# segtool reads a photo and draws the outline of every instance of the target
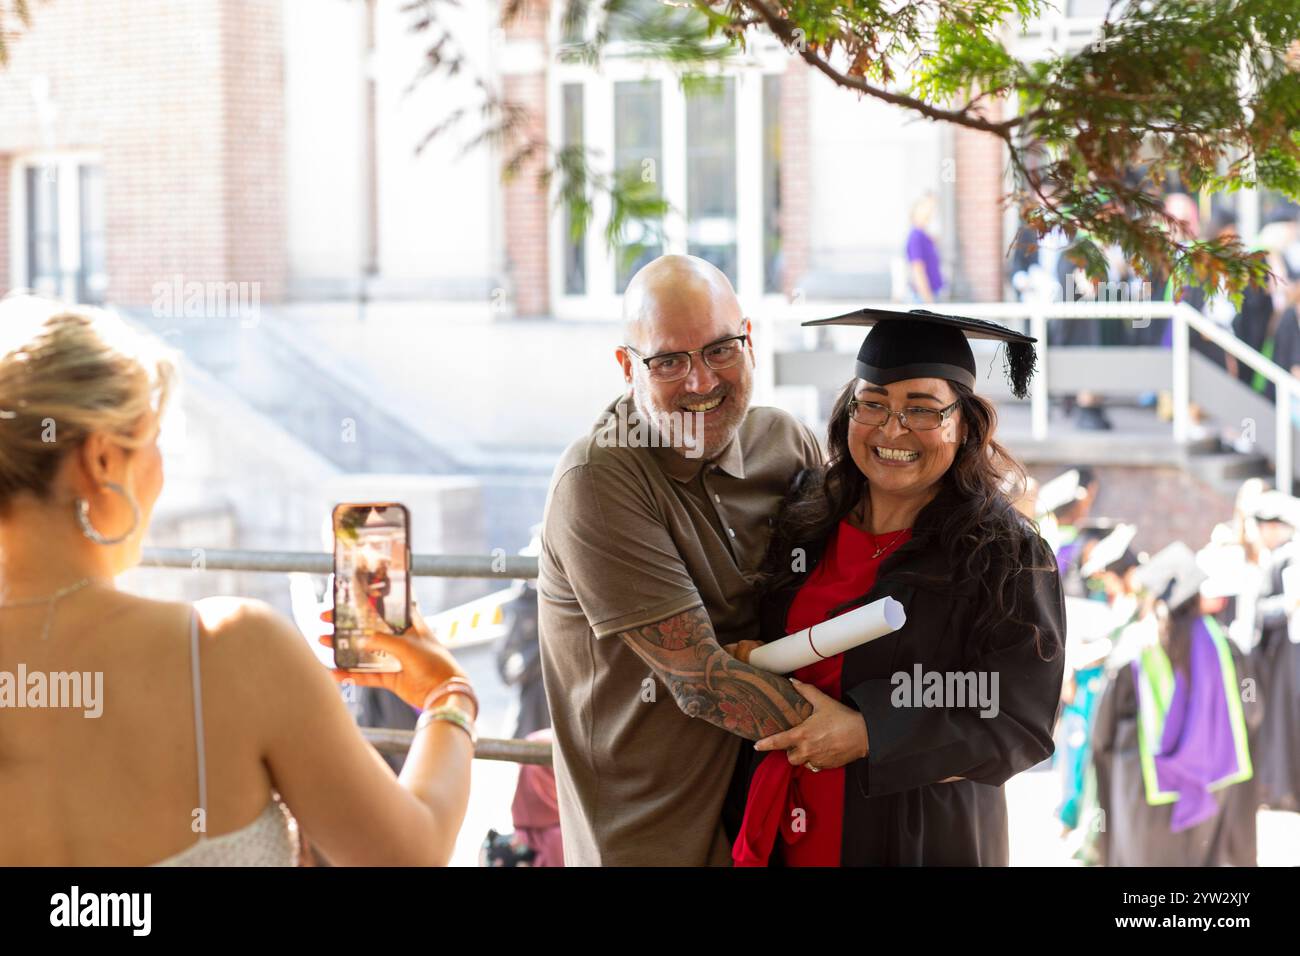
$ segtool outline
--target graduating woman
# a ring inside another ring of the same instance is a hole
[[[829,426],[830,462],[823,471],[799,476],[778,519],[765,579],[764,639],[769,641],[888,595],[904,604],[907,622],[896,632],[799,670],[793,678],[816,710],[800,726],[757,742],[754,762],[741,770],[747,804],[732,855],[738,865],[1006,865],[1009,856],[1004,781],[1049,756],[1063,672],[1064,601],[1054,555],[1004,491],[1006,475],[1020,469],[994,438],[995,409],[974,392],[976,365],[966,335],[1007,341],[1013,391],[1022,397],[1033,367],[1032,339],[990,323],[915,312],[863,311],[814,323],[874,326],[859,351],[855,377],[836,400]]]

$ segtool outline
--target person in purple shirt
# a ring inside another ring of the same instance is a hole
[[[909,290],[916,300],[923,303],[935,302],[944,285],[937,247],[927,229],[934,215],[937,201],[933,193],[927,192],[919,198],[913,206],[911,214],[912,226],[906,241],[906,254],[908,261]]]

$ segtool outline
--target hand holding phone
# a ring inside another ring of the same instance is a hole
[[[423,706],[430,692],[450,678],[467,676],[448,649],[436,639],[418,611],[411,609],[412,623],[406,634],[399,635],[376,633],[366,634],[362,640],[365,650],[381,650],[400,663],[399,671],[360,671],[336,669],[331,672],[337,682],[350,681],[358,686],[377,687],[391,691],[413,707],[419,708]],[[332,646],[332,636],[327,634],[319,639],[323,645]],[[332,612],[327,610],[321,614],[322,620],[332,621]]]

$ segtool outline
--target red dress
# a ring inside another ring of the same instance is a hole
[[[733,860],[737,866],[766,866],[774,851],[786,866],[840,866],[844,812],[845,768],[824,769],[816,773],[790,764],[784,751],[767,752],[752,777],[740,834],[733,848]],[[880,565],[899,546],[910,538],[911,528],[874,535],[852,526],[845,518],[838,527],[824,557],[795,596],[787,615],[785,633],[792,633],[825,621],[838,605],[867,593],[874,585]],[[821,660],[795,672],[794,677],[819,689],[836,700],[840,700],[843,654]],[[776,845],[779,831],[782,845]]]

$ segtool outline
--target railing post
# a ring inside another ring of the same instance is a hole
[[[1174,309],[1171,317],[1172,327],[1172,363],[1173,437],[1177,444],[1186,444],[1190,436],[1190,364],[1189,327],[1182,314],[1182,309],[1189,307],[1181,305]]]
[[[1037,339],[1037,371],[1031,383],[1030,393],[1031,407],[1031,433],[1034,441],[1043,441],[1048,437],[1050,403],[1048,385],[1048,358],[1047,323],[1041,307],[1035,307],[1030,316],[1031,335]]]
[[[1286,494],[1291,494],[1294,470],[1293,457],[1292,394],[1290,385],[1284,381],[1276,384],[1275,457],[1275,488]]]

